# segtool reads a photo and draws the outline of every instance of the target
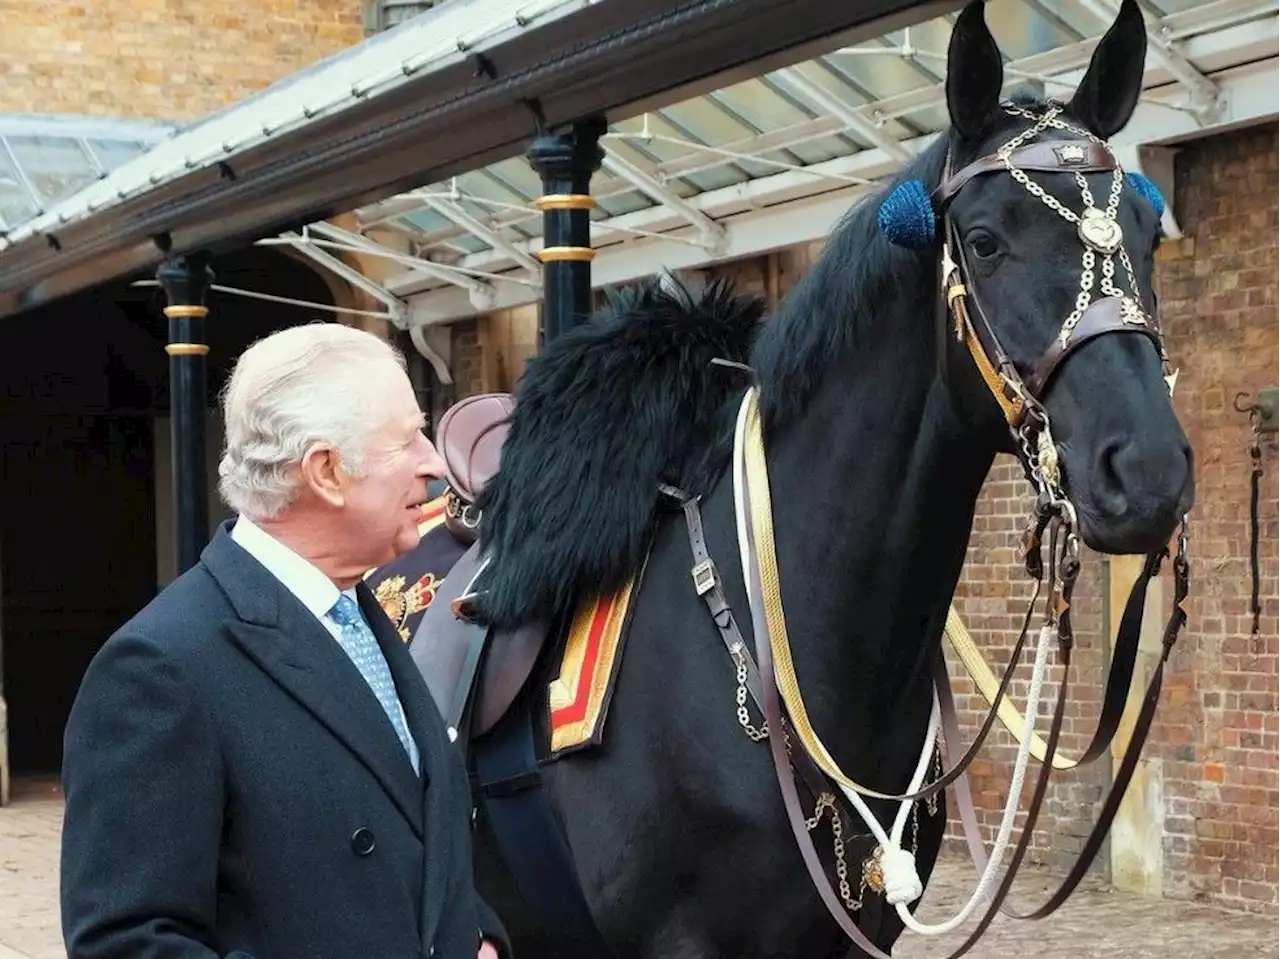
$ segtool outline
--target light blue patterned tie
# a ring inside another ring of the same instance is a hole
[[[401,714],[392,675],[374,635],[362,615],[356,602],[343,593],[329,614],[340,627],[340,644],[366,681],[381,705],[408,755],[415,772],[419,771],[419,751],[408,731]]]

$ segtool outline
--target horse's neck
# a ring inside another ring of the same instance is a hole
[[[963,561],[976,498],[994,454],[963,436],[937,374],[932,340],[915,328],[918,319],[834,364],[806,411],[770,442],[770,462],[784,603],[800,679],[813,715],[837,758],[899,778],[886,752],[897,732],[927,722],[930,669],[947,607]],[[892,736],[868,737],[870,730],[894,727]],[[914,717],[902,727],[903,714]]]

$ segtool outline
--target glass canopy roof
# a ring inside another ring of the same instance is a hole
[[[699,224],[697,207],[706,194],[791,170],[808,170],[814,178],[865,184],[855,176],[829,174],[814,166],[877,148],[901,163],[912,157],[908,141],[943,129],[948,121],[942,94],[946,51],[955,14],[949,14],[614,125],[604,139],[607,160],[591,184],[599,206],[593,213],[593,243],[608,244],[645,231],[623,227],[635,212],[665,207],[683,212],[688,223]],[[367,238],[393,233],[419,257],[477,275],[506,272],[538,246],[542,219],[533,204],[540,191],[539,179],[523,158],[517,157],[359,209],[356,221]],[[1039,84],[1045,94],[1065,96],[1073,90],[1096,42],[1112,22],[1117,6],[1112,0],[988,0],[986,20],[1005,58],[1007,89],[1025,83]],[[1211,33],[1276,18],[1275,0],[1140,0],[1149,24],[1148,88],[1160,87],[1159,103],[1194,115],[1214,94],[1206,74],[1235,63],[1195,61],[1195,45]]]
[[[177,130],[176,125],[35,114],[0,114],[0,231],[6,231],[32,218],[128,161],[134,159]]]

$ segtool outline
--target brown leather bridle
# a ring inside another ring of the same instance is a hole
[[[952,173],[950,156],[932,204],[943,217],[941,335],[946,336],[949,317],[1003,414],[1037,499],[1023,542],[1025,566],[1037,587],[987,718],[970,748],[961,756],[959,726],[940,652],[937,681],[945,739],[952,769],[916,793],[881,797],[900,801],[927,799],[955,780],[966,836],[980,873],[987,863],[970,794],[961,776],[988,733],[1019,661],[1045,578],[1044,627],[1056,630],[1061,676],[1044,758],[1008,869],[976,928],[947,959],[969,952],[999,911],[1023,919],[1043,919],[1057,910],[1080,883],[1108,833],[1135,769],[1158,705],[1164,668],[1187,616],[1185,606],[1189,588],[1186,517],[1182,522],[1174,564],[1174,600],[1161,651],[1128,744],[1100,813],[1071,871],[1046,903],[1030,913],[1016,914],[1004,906],[1013,881],[1029,847],[1046,793],[1063,724],[1074,641],[1070,618],[1072,594],[1081,567],[1075,510],[1064,493],[1044,397],[1057,370],[1082,344],[1106,333],[1138,333],[1150,339],[1160,355],[1171,390],[1173,382],[1159,324],[1145,311],[1115,216],[1124,174],[1106,142],[1060,119],[1061,107],[1053,104],[1039,117],[1012,105],[1005,109],[1034,123],[997,150]],[[975,177],[1005,171],[1067,220],[1074,218],[1083,247],[1081,291],[1057,338],[1028,370],[1020,368],[1003,348],[974,289],[956,228],[946,210],[959,191]],[[768,633],[755,621],[757,672],[731,614],[711,590],[703,596],[733,655],[747,658],[751,693],[764,712],[769,743],[790,826],[820,898],[839,927],[853,942],[850,952],[888,959],[851,920],[818,858],[792,776],[795,771],[817,798],[826,780],[803,750],[785,749],[776,731],[788,729],[777,689]],[[1167,547],[1149,555],[1127,601],[1119,627],[1097,727],[1077,765],[1092,762],[1108,752],[1120,725],[1136,665],[1147,588],[1169,554]],[[1072,213],[1034,184],[1025,171],[1074,173],[1087,207],[1083,216]],[[1094,206],[1084,172],[1110,172],[1114,178],[1105,211]],[[750,549],[744,573],[754,609],[761,608],[759,568]],[[695,558],[704,554],[695,500],[684,500]],[[1074,133],[1081,139],[1026,143],[1050,127]],[[1103,255],[1102,298],[1092,298],[1093,268]],[[1115,256],[1119,258],[1133,295],[1115,286]]]
[[[996,150],[953,172],[949,152],[942,181],[931,198],[942,221],[942,292],[940,316],[954,323],[954,335],[965,345],[1015,438],[1018,455],[1038,497],[1023,543],[1025,566],[1036,583],[1037,598],[1046,568],[1042,550],[1047,532],[1049,545],[1045,623],[1057,627],[1062,678],[1048,736],[1048,746],[1021,834],[1004,878],[977,928],[948,959],[967,953],[1004,905],[1013,879],[1027,851],[1047,788],[1063,721],[1073,641],[1070,619],[1071,597],[1080,567],[1075,512],[1063,491],[1045,396],[1056,373],[1081,345],[1108,333],[1141,334],[1156,347],[1171,393],[1174,380],[1158,319],[1146,311],[1116,216],[1124,175],[1108,143],[1061,118],[1061,107],[1053,103],[1039,116],[1010,104],[1005,111],[1031,120],[1033,124]],[[957,228],[948,210],[954,198],[976,177],[1005,172],[1065,219],[1075,222],[1083,249],[1080,293],[1059,334],[1030,368],[1020,367],[1004,349],[977,294]],[[1165,665],[1186,618],[1185,603],[1189,589],[1186,520],[1184,516],[1174,562],[1175,591],[1173,609],[1163,637],[1162,654],[1150,680],[1141,711],[1103,808],[1075,864],[1057,891],[1043,907],[1015,918],[1043,919],[1057,910],[1082,879],[1112,824],[1154,717]],[[1130,595],[1121,620],[1097,728],[1077,764],[1091,762],[1108,751],[1121,720],[1133,675],[1147,587],[1168,554],[1167,549],[1149,555]],[[958,745],[958,723],[942,666],[939,680],[947,745],[953,768],[922,794],[954,780],[975,756],[1020,658],[1031,617],[1030,608],[990,713],[971,748],[961,757]],[[1085,212],[1076,215],[1037,185],[1026,172],[1072,173],[1085,201]],[[1110,194],[1105,210],[1096,207],[1084,173],[1112,173]],[[1073,139],[1029,141],[1052,127],[1074,135]],[[970,847],[980,871],[985,864],[985,849],[970,834]],[[1093,298],[1094,268],[1102,257],[1102,297]],[[1126,293],[1115,284],[1117,258],[1130,288]],[[962,819],[974,819],[972,807],[961,809]],[[965,789],[962,802],[972,804]]]

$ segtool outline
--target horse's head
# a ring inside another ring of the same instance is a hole
[[[1084,542],[1106,552],[1145,553],[1164,545],[1194,500],[1191,447],[1172,409],[1169,373],[1152,281],[1163,199],[1150,181],[1124,174],[1105,141],[1128,123],[1140,94],[1146,43],[1143,20],[1135,0],[1123,0],[1117,19],[1099,44],[1072,100],[1066,104],[1049,101],[1023,105],[1001,101],[1002,60],[976,0],[958,18],[950,46],[946,90],[952,125],[946,171],[930,199],[942,248],[945,298],[952,309],[947,326],[946,368],[956,402],[973,418],[1003,417],[1015,435],[1032,436],[1024,424],[1047,422],[1052,442],[1023,452],[1046,469],[1060,470],[1062,488],[1076,509]]]

